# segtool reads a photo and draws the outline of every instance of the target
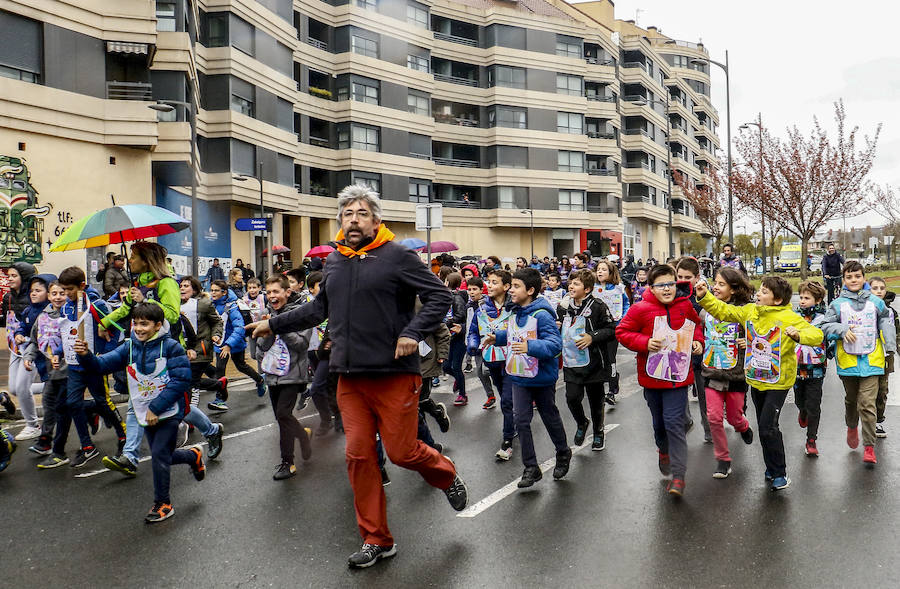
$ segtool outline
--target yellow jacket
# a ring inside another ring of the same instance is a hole
[[[780,370],[777,382],[771,383],[751,378],[749,370],[745,372],[748,384],[759,390],[782,390],[789,389],[795,384],[797,369],[796,342],[784,333],[784,327],[793,326],[799,331],[801,345],[817,345],[823,342],[824,335],[821,329],[812,325],[792,310],[790,304],[779,306],[763,306],[752,303],[741,306],[730,305],[719,300],[708,292],[697,302],[715,318],[723,321],[740,322],[744,324],[749,338],[753,332],[766,335],[774,327],[781,327],[780,342]],[[745,367],[751,358],[751,351],[747,349]]]

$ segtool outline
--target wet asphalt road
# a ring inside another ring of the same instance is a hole
[[[172,497],[177,516],[158,525],[144,525],[142,518],[153,500],[150,463],[143,463],[136,481],[111,472],[73,478],[102,469],[98,459],[81,471],[66,467],[44,472],[33,467],[39,459],[21,447],[9,469],[0,475],[0,577],[6,587],[549,587],[839,587],[861,582],[871,586],[895,586],[895,567],[900,550],[895,524],[900,507],[898,484],[900,411],[888,406],[889,438],[878,441],[878,467],[863,468],[860,449],[851,451],[844,442],[842,388],[831,367],[826,385],[819,459],[805,458],[796,409],[789,398],[782,418],[792,487],[776,494],[767,489],[759,443],[746,447],[727,425],[735,471],[726,481],[710,478],[715,465],[712,445],[704,444],[699,422],[690,435],[686,497],[676,502],[664,493],[665,480],[658,473],[648,411],[638,390],[630,353],[620,351],[623,391],[618,408],[608,413],[607,449],[603,452],[577,451],[568,477],[559,483],[546,476],[530,492],[515,491],[472,518],[455,517],[442,492],[426,486],[416,474],[389,465],[393,483],[387,487],[389,516],[399,555],[364,571],[347,570],[346,557],[360,546],[343,458],[343,438],[335,433],[314,440],[314,455],[294,479],[277,483],[270,478],[279,459],[271,409],[251,391],[235,392],[230,411],[220,417],[231,435],[219,460],[209,465],[206,481],[196,483],[185,466],[173,469]],[[519,478],[518,452],[509,463],[495,463],[500,427],[500,410],[482,411],[479,384],[469,375],[471,405],[452,409],[448,382],[436,389],[434,398],[447,403],[454,425],[448,434],[437,433],[468,485],[471,506]],[[553,457],[552,446],[537,418],[534,427],[539,460]],[[102,451],[114,449],[112,433],[104,429],[96,439]],[[558,397],[569,437],[575,429],[561,392]],[[303,424],[314,427],[319,420],[306,409]]]

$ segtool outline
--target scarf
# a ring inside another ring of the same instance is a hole
[[[349,258],[356,256],[364,257],[365,252],[375,249],[394,239],[395,235],[382,223],[379,227],[375,237],[372,241],[359,249],[358,251],[340,242],[344,239],[343,231],[339,230],[335,238],[336,249],[343,255]]]

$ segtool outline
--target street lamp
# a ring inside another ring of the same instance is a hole
[[[759,200],[761,219],[762,265],[764,274],[766,270],[766,259],[767,255],[765,233],[765,212],[763,208],[763,129],[761,121],[761,113],[759,113],[759,122],[751,122],[745,123],[739,126],[739,131],[748,129],[752,126],[757,127],[759,132],[759,168],[758,172],[759,186]]]
[[[665,93],[666,100],[662,101],[655,99],[640,98],[636,100],[627,101],[638,106],[645,106],[655,104],[665,104],[666,133],[667,169],[668,203],[667,205],[668,213],[668,228],[669,258],[675,258],[675,251],[673,233],[673,215],[672,192],[671,148],[671,124],[669,116],[670,106],[670,94],[667,87]]]
[[[196,115],[196,110],[193,103],[173,100],[161,100],[156,103],[148,105],[149,109],[166,113],[173,112],[177,106],[183,107],[190,112],[191,142],[191,240],[192,244],[191,261],[191,274],[199,279],[199,263],[198,250],[200,242],[199,235],[199,223],[197,189],[197,177],[198,169],[196,155],[197,150]]]
[[[520,211],[523,214],[530,214],[530,222],[531,244],[531,257],[534,258],[534,224],[533,209],[524,209]]]
[[[262,171],[263,163],[257,162],[257,172],[256,176],[243,174],[233,175],[233,179],[240,182],[253,178],[257,180],[259,185],[259,193],[260,215],[261,219],[266,219],[264,204],[263,180]],[[268,255],[264,256],[265,261],[265,265],[268,275],[272,275],[273,269],[272,252],[268,250]],[[263,238],[265,249],[271,250],[271,231],[263,230]]]
[[[733,219],[732,173],[731,136],[730,90],[730,72],[728,62],[728,51],[725,49],[725,62],[723,63],[710,59],[692,59],[690,63],[700,65],[713,64],[723,69],[726,77],[726,108],[727,130],[727,140],[728,144],[727,148],[728,188],[728,214],[729,236],[729,242],[734,244]]]

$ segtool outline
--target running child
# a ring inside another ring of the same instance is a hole
[[[151,450],[154,487],[154,503],[145,519],[145,523],[156,523],[169,518],[175,513],[170,496],[170,472],[172,464],[188,464],[196,480],[201,481],[205,476],[205,467],[201,448],[176,449],[176,441],[180,422],[185,415],[191,378],[189,363],[183,347],[167,333],[160,333],[166,319],[161,306],[147,302],[134,304],[131,310],[132,327],[131,338],[110,352],[95,357],[85,340],[77,340],[74,345],[79,367],[92,374],[109,374],[117,370],[125,369],[128,376],[129,406],[136,414],[138,424],[145,430]]]
[[[694,373],[693,396],[698,399],[702,427],[704,431],[704,442],[709,443],[713,442],[707,415],[704,379],[702,373],[702,358],[699,354],[692,357]],[[700,278],[700,268],[696,259],[687,256],[680,259],[676,265],[676,280],[680,282],[685,281],[690,283],[692,290]],[[693,424],[689,402],[686,406],[687,426],[688,431],[692,430]],[[693,294],[690,299],[695,311],[699,314],[701,310]]]
[[[2,299],[2,319],[6,332],[9,352],[8,385],[9,394],[18,398],[19,406],[26,425],[14,438],[21,441],[37,438],[41,433],[40,421],[38,417],[31,387],[34,377],[34,373],[25,369],[23,356],[26,345],[25,336],[18,333],[21,325],[25,320],[24,314],[30,305],[31,284],[36,272],[35,268],[32,264],[24,262],[15,262],[7,269],[9,291]],[[11,415],[16,412],[13,405]]]
[[[241,297],[239,303],[243,314],[250,317],[251,322],[256,322],[261,319],[266,310],[267,303],[261,282],[258,278],[250,278],[246,284],[246,293]],[[249,353],[251,358],[256,358],[256,342],[254,338],[248,337],[248,344]],[[247,313],[243,313],[244,309]]]
[[[484,297],[483,291],[485,287],[483,280],[476,274],[469,277],[467,290],[469,299],[466,311],[466,324],[463,333],[464,339],[470,333],[475,317],[475,312]],[[484,366],[483,357],[477,351],[473,354],[467,343],[467,357],[474,361],[476,374],[486,394],[486,400],[482,408],[486,410],[493,409],[496,405],[496,397],[493,392],[490,371]]]
[[[628,311],[630,304],[629,298],[622,285],[618,267],[613,263],[607,260],[600,260],[597,264],[596,272],[597,282],[594,287],[593,295],[605,303],[616,323],[620,321]],[[619,390],[619,378],[616,366],[616,358],[619,342],[615,337],[607,341],[607,355],[611,363],[611,375],[608,385],[609,389],[606,395],[606,404],[613,408],[616,404],[615,397]]]
[[[632,305],[642,300],[644,291],[647,289],[647,269],[644,267],[639,267],[636,271],[634,280],[631,285],[632,300],[631,298]]]
[[[637,366],[638,382],[644,389],[644,396],[651,413],[655,442],[657,446],[659,471],[664,475],[673,475],[666,488],[669,494],[678,497],[684,494],[687,457],[685,410],[688,391],[694,380],[691,355],[702,353],[704,341],[702,324],[690,300],[692,292],[690,282],[677,283],[674,269],[667,265],[657,265],[648,273],[649,288],[644,291],[643,300],[630,308],[616,328],[616,337],[627,348],[637,353]]]
[[[894,354],[887,356],[885,367],[885,374],[879,377],[879,387],[876,402],[876,437],[886,439],[887,435],[884,423],[886,404],[889,388],[889,374],[894,371]],[[873,277],[868,280],[872,294],[882,298],[891,313],[898,339],[900,345],[900,317],[893,307],[895,299],[895,293],[887,289],[886,281],[880,277]]]
[[[32,281],[31,304],[25,314],[27,319],[21,325],[29,330],[23,356],[24,366],[27,371],[38,370],[42,384],[42,395],[43,419],[40,436],[28,450],[44,457],[50,454],[54,430],[57,420],[56,405],[58,401],[60,390],[65,387],[66,372],[64,360],[60,367],[60,356],[62,352],[58,323],[59,312],[66,299],[63,288],[54,280],[38,276]]]
[[[820,421],[822,393],[827,361],[826,348],[823,341],[823,345],[813,346],[797,345],[797,380],[794,388],[795,402],[799,410],[798,421],[800,427],[807,429],[805,451],[807,456],[818,457],[817,434]],[[807,281],[799,284],[799,314],[814,326],[821,328],[824,321],[824,299],[827,291],[817,282]]]
[[[543,296],[554,306],[559,305],[562,301],[566,294],[566,290],[562,288],[562,281],[560,275],[556,272],[551,272],[546,276],[547,286],[543,292]]]
[[[466,335],[463,330],[466,324],[468,292],[459,290],[463,279],[459,273],[453,272],[448,274],[444,282],[452,295],[452,302],[447,314],[445,322],[451,334],[449,357],[443,366],[443,371],[455,378],[454,389],[457,393],[457,397],[453,403],[457,406],[465,406],[469,402],[466,392],[465,377],[462,369],[464,357],[466,353]]]

